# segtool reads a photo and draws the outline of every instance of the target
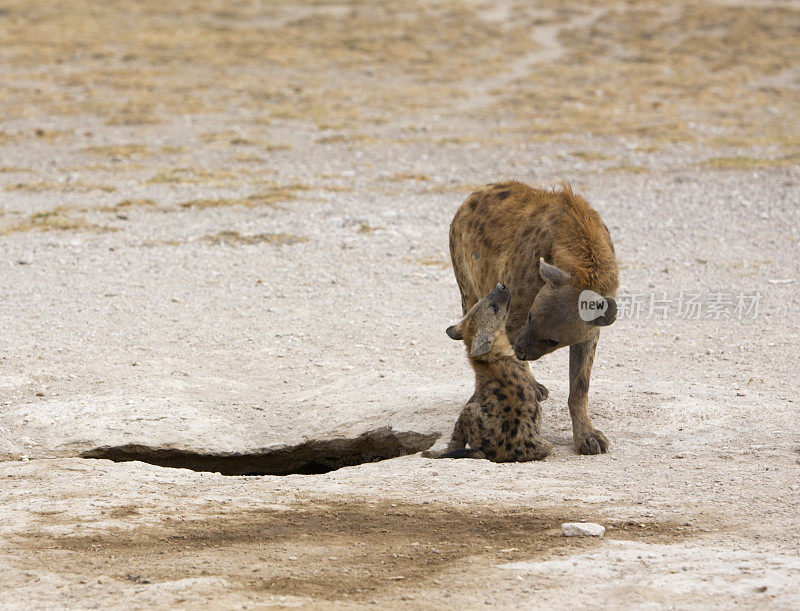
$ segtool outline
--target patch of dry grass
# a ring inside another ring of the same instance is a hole
[[[180,208],[190,209],[203,209],[217,207],[241,206],[250,208],[264,206],[273,206],[279,203],[291,201],[297,198],[297,194],[301,191],[307,190],[309,188],[303,185],[296,184],[292,185],[271,187],[251,196],[240,198],[212,198],[191,200],[179,204]]]
[[[651,170],[645,167],[633,164],[627,163],[623,163],[606,168],[605,167],[605,171],[610,172],[615,172],[633,174],[640,174],[647,173]]]
[[[423,182],[427,182],[431,180],[429,176],[421,173],[403,172],[399,173],[396,173],[390,176],[385,177],[385,180],[395,182],[410,181]]]
[[[117,190],[115,186],[111,185],[87,183],[79,180],[77,181],[54,182],[44,181],[22,182],[5,186],[5,191],[16,191],[34,193],[38,193],[50,191],[67,192],[88,192],[97,190],[105,192],[113,192]]]
[[[162,172],[158,172],[148,179],[147,184],[194,184],[214,186],[236,186],[249,176],[245,170],[187,168],[183,168],[176,168]]]
[[[36,129],[13,132],[0,131],[0,145],[13,142],[20,142],[34,138],[49,141],[65,140],[73,136],[72,130],[60,130],[56,129],[34,128]]]
[[[318,144],[338,144],[340,143],[352,145],[357,144],[373,144],[380,141],[379,139],[365,134],[332,134],[334,135],[324,136],[317,138],[315,142]]]
[[[596,151],[588,151],[579,150],[568,153],[573,157],[588,161],[597,161],[612,160],[616,157],[610,155]]]
[[[767,136],[755,134],[748,135],[744,134],[729,134],[712,138],[709,142],[712,146],[740,148],[758,147],[772,145],[785,149],[795,149],[798,145],[798,138],[789,131],[782,136],[778,135],[774,136]]]
[[[722,157],[718,157],[706,160],[702,165],[709,168],[720,170],[736,170],[759,169],[792,165],[797,165],[800,161],[800,151],[775,158],[758,158],[745,155]]]
[[[265,233],[253,235],[243,235],[236,231],[222,231],[212,235],[206,235],[203,239],[208,242],[219,245],[252,244],[257,244],[264,243],[277,246],[290,245],[307,242],[308,238],[304,236],[282,233]]]
[[[317,189],[324,192],[341,193],[350,193],[354,192],[354,188],[342,185],[323,185],[325,186],[314,187]]]
[[[112,206],[105,206],[98,208],[99,211],[106,212],[122,212],[137,208],[154,209],[158,204],[154,200],[148,199],[125,199]]]
[[[52,209],[32,214],[28,219],[3,228],[0,232],[4,235],[23,232],[34,231],[87,231],[100,232],[117,231],[114,228],[96,225],[88,222],[83,218],[73,216],[75,210],[65,207],[56,207]]]
[[[144,144],[119,144],[115,145],[102,145],[85,147],[82,152],[106,158],[140,159],[152,153],[152,149],[148,146]]]
[[[241,163],[262,163],[268,160],[263,157],[257,154],[240,152],[234,155],[234,161]]]
[[[209,132],[201,134],[200,138],[203,142],[212,143],[222,143],[240,146],[255,144],[255,141],[247,137],[242,135],[238,132],[231,130],[227,130],[219,132]]]
[[[258,150],[265,152],[276,152],[285,151],[293,149],[292,145],[288,143],[263,143],[258,145]]]
[[[126,199],[117,203],[114,207],[116,209],[122,209],[136,207],[153,207],[157,205],[157,203],[150,199]]]
[[[73,131],[71,130],[52,129],[40,128],[35,128],[32,132],[32,136],[38,139],[51,140],[61,140],[69,138],[73,136]]]
[[[659,143],[645,143],[639,142],[634,148],[635,151],[643,153],[654,153],[663,150],[663,146]]]
[[[366,222],[360,222],[358,229],[357,228],[357,233],[364,234],[371,234],[379,230],[383,229],[383,227],[377,226],[372,226]]]
[[[273,153],[292,150],[293,146],[287,143],[279,143],[269,144],[265,143],[257,146],[256,151],[242,151],[235,153],[233,159],[240,163],[264,163],[270,161],[269,153]]]

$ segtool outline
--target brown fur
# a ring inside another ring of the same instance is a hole
[[[498,281],[503,281],[511,288],[515,303],[531,303],[535,294],[544,282],[538,275],[539,257],[571,274],[573,285],[593,290],[600,294],[615,296],[618,288],[618,276],[614,249],[608,230],[599,215],[584,198],[574,192],[570,185],[549,189],[534,188],[517,181],[506,181],[485,186],[474,191],[460,207],[451,223],[450,234],[451,256],[456,274],[461,277],[472,299],[465,304],[467,310],[482,296],[487,294]],[[519,332],[519,318],[512,307],[509,337],[514,338]],[[521,286],[526,278],[533,280],[533,286]]]
[[[450,254],[462,299],[462,312],[466,313],[500,281],[511,289],[512,298],[506,331],[519,358],[532,361],[559,348],[570,346],[570,410],[576,447],[581,453],[598,453],[607,450],[608,440],[592,427],[586,406],[591,368],[600,327],[610,325],[615,319],[618,276],[614,249],[607,227],[594,209],[568,185],[551,189],[534,188],[516,181],[505,181],[479,188],[468,196],[455,215],[450,228]],[[601,295],[614,307],[609,309],[609,315],[588,323],[579,317],[578,296],[586,288]],[[561,271],[565,281],[560,283],[546,282],[543,261]]]
[[[475,374],[475,392],[463,410],[456,424],[447,450],[443,452],[425,452],[423,456],[435,458],[459,457],[486,458],[495,462],[505,462],[541,460],[551,453],[552,445],[540,436],[541,422],[541,410],[536,395],[536,383],[526,363],[518,360],[515,356],[505,331],[505,323],[508,313],[509,294],[507,288],[498,286],[492,293],[476,304],[461,322],[448,330],[448,336],[463,339]],[[475,354],[478,342],[491,342],[483,354]],[[496,312],[491,309],[492,302],[498,307]],[[471,446],[469,450],[463,451],[467,445]]]

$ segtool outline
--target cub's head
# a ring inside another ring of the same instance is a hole
[[[505,330],[506,322],[509,314],[511,295],[510,291],[504,284],[500,283],[488,295],[476,303],[458,324],[449,327],[445,330],[449,337],[455,340],[463,340],[466,346],[470,357],[480,359],[489,359],[493,356],[513,356]]]
[[[535,360],[559,348],[583,342],[599,327],[612,324],[616,320],[617,304],[611,295],[601,295],[576,284],[569,273],[540,259],[539,274],[544,282],[530,308],[525,326],[517,338],[514,347],[515,355],[522,360]]]

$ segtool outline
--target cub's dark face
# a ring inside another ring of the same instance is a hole
[[[503,283],[499,283],[488,295],[476,303],[459,323],[450,327],[446,331],[449,337],[455,340],[463,340],[467,346],[470,356],[475,357],[487,354],[491,349],[497,337],[505,334],[505,325],[510,311],[511,292]]]

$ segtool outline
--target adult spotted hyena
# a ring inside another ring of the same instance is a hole
[[[607,451],[609,443],[604,434],[593,427],[586,407],[591,371],[600,328],[614,322],[617,310],[615,298],[618,287],[618,275],[614,248],[607,228],[596,211],[566,184],[560,189],[534,188],[516,181],[489,184],[472,192],[458,210],[450,226],[450,254],[461,296],[464,315],[500,281],[511,290],[512,298],[506,330],[517,357],[523,360],[535,360],[559,348],[570,346],[569,382],[570,386],[568,404],[573,427],[575,449],[582,454],[596,454]]]

